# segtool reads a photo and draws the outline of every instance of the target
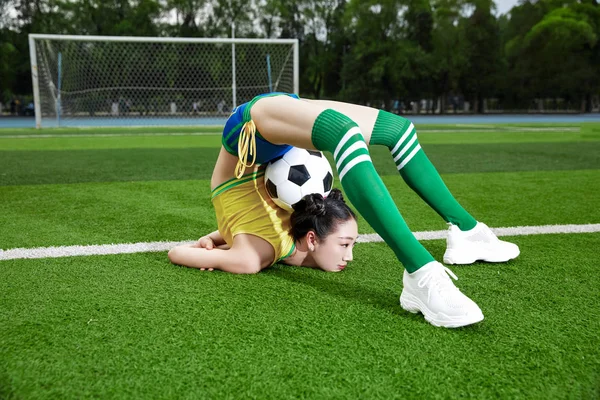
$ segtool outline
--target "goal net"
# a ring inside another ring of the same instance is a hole
[[[296,39],[208,39],[124,37],[73,36],[31,34],[29,38],[37,127],[74,126],[120,126],[221,124],[233,108],[259,94],[276,91],[298,93],[298,43]]]

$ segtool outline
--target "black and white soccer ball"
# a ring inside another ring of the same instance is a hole
[[[332,189],[333,181],[333,174],[329,162],[322,152],[294,147],[282,156],[270,161],[266,168],[264,179],[267,192],[276,204],[282,208],[291,211],[293,206],[308,194],[319,193],[326,197]]]

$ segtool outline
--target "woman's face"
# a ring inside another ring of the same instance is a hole
[[[316,241],[314,248],[313,257],[316,263],[320,269],[331,272],[338,272],[344,269],[349,261],[353,259],[352,251],[358,235],[358,228],[355,218],[349,220],[338,224],[337,229],[326,237],[323,241]]]

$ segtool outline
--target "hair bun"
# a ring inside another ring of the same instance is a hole
[[[304,198],[293,207],[294,211],[304,212],[313,215],[318,216],[323,216],[326,212],[325,200],[321,194],[317,193],[313,193],[305,196]]]
[[[327,199],[335,201],[344,201],[344,198],[342,193],[340,189],[335,188],[331,190],[327,197]]]
[[[340,223],[353,219],[356,220],[356,216],[352,210],[343,200],[342,192],[338,189],[333,189],[326,198],[319,194],[312,194],[304,196],[300,201],[293,206],[294,212],[290,215],[291,229],[291,233],[295,241],[300,240],[305,237],[308,232],[313,231],[320,240],[324,240],[329,234],[333,232]]]

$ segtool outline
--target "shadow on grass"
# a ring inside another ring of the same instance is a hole
[[[399,315],[406,316],[411,314],[405,311],[399,306],[398,299],[399,294],[388,288],[376,288],[360,285],[347,281],[342,282],[335,279],[322,278],[315,275],[321,272],[319,271],[303,270],[299,268],[286,266],[279,266],[263,272],[263,273],[285,280],[294,284],[298,284],[310,287],[320,292],[340,298],[353,303],[367,304],[395,315]]]
[[[326,295],[333,296],[340,299],[344,302],[360,305],[364,307],[370,306],[406,321],[422,327],[433,327],[423,317],[420,313],[414,314],[404,310],[399,303],[399,292],[387,281],[382,281],[381,287],[375,287],[371,285],[361,285],[352,280],[358,277],[349,275],[346,280],[342,273],[334,274],[306,268],[301,268],[279,264],[263,271],[259,275],[263,277],[273,277],[284,280],[295,286],[301,285],[315,290]],[[153,262],[161,264],[166,261],[169,267],[176,269],[187,269],[195,273],[194,268],[187,268],[169,263],[165,253],[147,253],[143,255]],[[480,323],[475,325],[451,330],[456,332],[467,330],[484,334],[489,331],[484,324]],[[220,271],[215,271],[209,275],[223,273]],[[254,283],[260,285],[259,280]],[[282,289],[286,286],[282,284]]]
[[[370,305],[378,309],[416,324],[420,326],[425,326],[434,327],[426,321],[421,313],[414,314],[404,310],[399,303],[399,294],[390,288],[377,288],[355,284],[351,282],[334,280],[319,277],[314,275],[315,271],[305,271],[286,266],[272,268],[264,272],[262,272],[293,283],[308,286],[320,292],[337,297],[342,298],[343,300],[364,305]],[[479,323],[471,326],[451,329],[439,328],[448,331],[460,332],[467,330],[485,335],[488,330],[485,324]]]

